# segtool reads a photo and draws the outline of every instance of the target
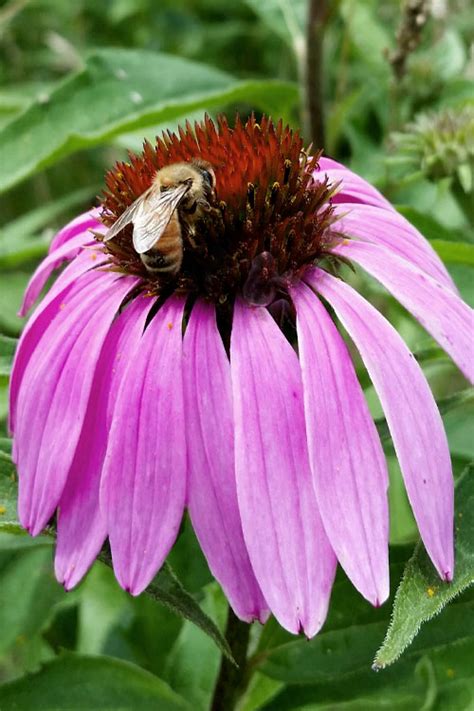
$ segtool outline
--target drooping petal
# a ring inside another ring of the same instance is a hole
[[[401,468],[410,502],[424,543],[430,557],[442,578],[450,580],[453,574],[453,481],[448,444],[439,412],[424,376],[414,357],[396,331],[376,309],[345,283],[316,268],[308,272],[305,278],[331,305],[358,348],[382,404]]]
[[[375,188],[369,183],[355,173],[344,167],[336,168],[333,167],[323,168],[320,161],[320,169],[313,172],[314,179],[318,181],[326,177],[332,184],[341,183],[338,191],[332,198],[334,205],[341,202],[352,203],[360,203],[377,206],[391,211],[395,210],[388,200]]]
[[[429,243],[403,216],[396,212],[384,210],[368,205],[359,205],[341,204],[336,207],[335,213],[343,216],[336,223],[337,229],[347,236],[370,242],[386,247],[399,256],[409,261],[441,283],[455,293],[459,292],[443,263]]]
[[[322,525],[311,480],[305,430],[301,373],[297,356],[265,308],[247,308],[242,302],[235,304],[231,344],[231,367],[235,429],[235,450],[237,491],[245,542],[256,577],[271,610],[282,626],[294,633],[304,630],[308,637],[317,633],[325,619],[336,562]]]
[[[214,306],[199,301],[193,308],[184,339],[184,382],[188,463],[188,504],[193,526],[214,577],[220,582],[233,609],[240,618],[249,622],[255,619],[264,622],[268,616],[268,609],[252,570],[243,536],[237,499],[234,459],[234,437],[230,364],[216,325]]]
[[[27,365],[40,341],[45,335],[48,328],[52,321],[61,311],[64,297],[73,284],[78,280],[82,274],[101,264],[102,255],[92,250],[83,250],[59,276],[51,288],[38,305],[22,332],[16,349],[9,386],[9,430],[13,434],[17,398],[20,385]]]
[[[100,208],[92,208],[92,209],[76,217],[61,229],[52,240],[48,251],[51,253],[64,245],[65,243],[81,234],[83,237],[83,243],[86,244],[93,241],[93,236],[90,231],[91,230],[98,232],[105,232],[105,227],[100,220]]]
[[[106,521],[99,505],[100,478],[104,461],[116,392],[128,362],[129,354],[134,351],[144,329],[146,317],[150,308],[150,298],[137,297],[113,323],[102,348],[95,372],[90,398],[84,420],[84,424],[71,467],[59,504],[55,566],[56,577],[69,590],[79,582],[98,554],[107,535]]]
[[[406,309],[410,311],[422,325],[451,357],[471,383],[474,382],[474,311],[454,293],[408,262],[392,254],[385,248],[366,243],[350,241],[331,250],[358,263],[384,285]]]
[[[298,345],[303,378],[306,425],[310,460],[318,503],[326,533],[339,561],[356,588],[374,605],[380,605],[389,595],[388,542],[388,474],[383,450],[346,346],[325,308],[309,287],[301,283],[292,289],[291,293],[297,314]]]
[[[51,274],[57,268],[64,262],[72,259],[77,256],[84,246],[84,236],[80,234],[66,242],[60,247],[48,255],[39,265],[33,274],[26,288],[22,304],[19,311],[19,316],[25,316],[38,297]],[[93,242],[92,235],[90,242]]]
[[[115,274],[95,271],[84,276],[76,288],[66,294],[61,311],[54,319],[54,328],[48,328],[48,338],[30,361],[23,377],[18,395],[15,437],[17,441],[17,462],[19,474],[19,513],[21,524],[35,536],[45,526],[57,505],[72,461],[82,426],[96,364],[105,337],[115,314],[123,298],[137,281],[131,278],[118,278]],[[88,282],[87,290],[82,288]]]
[[[182,382],[182,336],[181,329],[184,301],[172,296],[152,319],[135,351],[129,354],[130,362],[122,380],[113,415],[101,486],[101,506],[106,516],[115,573],[121,585],[135,595],[143,591],[161,566],[177,535],[184,509],[186,488],[186,450]]]

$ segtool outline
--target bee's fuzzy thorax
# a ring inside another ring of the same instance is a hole
[[[106,188],[102,200],[104,225],[111,226],[120,214],[150,187],[157,171],[171,164],[201,160],[212,164],[216,176],[215,201],[194,227],[191,236],[183,219],[184,254],[181,269],[174,277],[173,289],[182,293],[200,295],[215,303],[225,304],[239,294],[251,303],[268,303],[286,291],[286,287],[301,270],[323,257],[338,238],[332,226],[335,219],[331,202],[336,187],[323,180],[317,183],[312,176],[321,153],[309,156],[298,133],[264,116],[259,123],[253,116],[244,123],[237,117],[234,127],[230,127],[225,117],[220,116],[215,123],[208,117],[193,127],[188,123],[176,133],[168,132],[157,138],[155,146],[146,141],[141,155],[129,154],[129,162],[119,162],[106,176]],[[152,280],[135,253],[132,244],[132,225],[128,225],[117,237],[106,245],[115,268],[143,277],[145,289],[157,293],[168,290],[171,282],[165,275]]]

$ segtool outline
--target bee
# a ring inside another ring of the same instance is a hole
[[[166,273],[172,276],[179,272],[183,258],[183,230],[192,244],[195,231],[195,223],[207,212],[211,209],[211,203],[215,198],[216,177],[212,166],[206,161],[197,158],[190,161],[171,164],[157,171],[150,187],[123,212],[105,235],[104,243],[116,237],[128,224],[133,224],[133,246],[148,271],[157,274]]]

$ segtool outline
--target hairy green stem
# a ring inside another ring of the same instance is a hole
[[[223,655],[210,709],[214,711],[233,711],[239,698],[245,689],[248,682],[248,678],[246,666],[250,629],[250,625],[239,620],[229,607],[225,636],[236,664],[233,663]]]

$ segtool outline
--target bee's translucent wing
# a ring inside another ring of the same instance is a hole
[[[140,196],[124,211],[106,233],[104,237],[104,243],[112,239],[118,235],[120,231],[135,220],[136,216],[140,209],[142,204],[146,199],[151,189],[151,187]]]
[[[139,209],[134,217],[133,245],[135,250],[138,254],[142,254],[150,250],[163,234],[181,200],[191,187],[191,183],[187,182],[160,192],[153,192],[147,196],[146,200],[142,201]]]

